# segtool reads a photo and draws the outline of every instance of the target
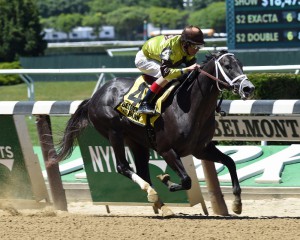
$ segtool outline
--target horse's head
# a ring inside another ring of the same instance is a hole
[[[244,100],[252,98],[255,89],[254,85],[250,82],[245,74],[244,74],[242,65],[239,60],[235,58],[234,54],[230,53],[226,51],[222,51],[214,56],[215,65],[215,69],[216,73],[215,76],[224,82],[228,84],[229,88],[232,89],[235,94],[239,94],[242,100]],[[218,83],[217,85],[220,90]]]

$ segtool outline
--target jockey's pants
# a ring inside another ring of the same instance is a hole
[[[136,54],[135,63],[136,67],[143,73],[154,77],[159,78],[162,76],[161,73],[160,69],[161,65],[160,62],[157,61],[152,59],[148,59],[144,54],[142,50],[141,50]]]

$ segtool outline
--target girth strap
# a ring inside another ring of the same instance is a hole
[[[150,121],[151,116],[147,115],[146,116],[146,128],[148,139],[152,148],[155,150],[157,149],[156,136],[154,129],[151,124]]]

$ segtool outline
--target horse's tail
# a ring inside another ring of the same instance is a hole
[[[58,145],[57,152],[55,155],[55,162],[58,162],[65,159],[69,157],[73,151],[75,143],[77,138],[84,129],[88,126],[90,122],[88,116],[88,108],[90,100],[91,99],[86,99],[80,104],[75,112],[68,121],[63,136]]]

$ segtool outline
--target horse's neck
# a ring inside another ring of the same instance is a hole
[[[168,116],[172,116],[172,121],[175,121],[174,125],[177,126],[177,131],[184,137],[187,142],[191,143],[191,146],[202,141],[206,141],[206,136],[210,137],[212,133],[211,132],[211,124],[215,124],[213,120],[218,95],[218,91],[213,80],[209,79],[209,78],[202,74],[199,78],[195,80],[192,86],[187,90],[188,88],[179,91],[176,98],[174,98],[173,103],[168,110],[169,115],[166,116],[168,120]],[[204,133],[205,138],[200,135]],[[176,131],[174,128],[172,131]]]
[[[178,129],[184,130],[188,136],[191,132],[191,134],[198,129],[201,131],[205,125],[207,121],[211,118],[215,111],[216,103],[218,95],[218,91],[213,80],[209,79],[206,75],[201,74],[192,84],[192,86],[187,86],[179,91],[176,98],[174,98],[173,103],[170,109],[171,115],[180,116],[172,119],[177,122]],[[212,70],[208,73],[212,74]]]
[[[215,111],[215,107],[219,92],[216,86],[216,84],[214,80],[210,78],[203,74],[200,74],[196,80],[196,81],[191,92],[191,99],[192,97],[191,108],[193,109],[192,113],[194,113],[196,119],[199,115],[203,116],[203,114],[210,114]],[[203,70],[213,75],[215,70],[214,66],[210,65],[211,66]]]
[[[182,116],[174,119],[178,125],[186,128],[186,123],[188,120],[191,129],[194,128],[193,124],[202,125],[205,120],[212,116],[214,113],[219,92],[214,81],[205,75],[200,73],[200,75],[195,79],[193,83],[187,84],[179,90],[175,98],[173,98],[172,102],[170,107],[167,107],[169,113],[170,111],[171,116]],[[210,62],[210,64],[202,70],[204,70],[213,75],[215,70],[214,62]]]

